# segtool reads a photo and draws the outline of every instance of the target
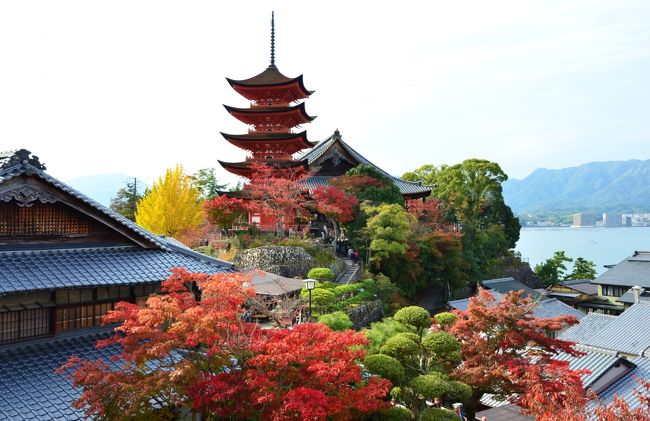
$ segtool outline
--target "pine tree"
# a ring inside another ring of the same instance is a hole
[[[136,222],[144,228],[158,234],[173,236],[183,229],[196,227],[202,220],[201,204],[198,190],[192,186],[190,177],[185,174],[182,166],[178,164],[175,168],[167,170],[164,177],[159,177],[152,187],[138,204],[136,212]]]
[[[131,221],[135,221],[135,213],[137,206],[143,195],[139,193],[137,179],[133,178],[133,182],[127,182],[125,187],[118,190],[114,198],[111,199],[110,208]]]

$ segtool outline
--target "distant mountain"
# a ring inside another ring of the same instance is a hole
[[[629,160],[624,161],[592,162],[576,167],[553,170],[547,169],[537,169],[523,180],[509,179],[503,186],[503,194],[506,202],[516,215],[526,212],[569,212],[584,211],[607,212],[650,212],[650,160]]]
[[[80,176],[65,182],[75,189],[106,206],[110,206],[111,199],[115,196],[118,190],[126,186],[126,182],[133,182],[133,177],[123,174],[102,174],[102,175]],[[138,179],[138,191],[143,192],[146,186],[144,182]]]

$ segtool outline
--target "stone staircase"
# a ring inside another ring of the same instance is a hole
[[[340,284],[345,284],[357,282],[356,281],[360,271],[359,264],[353,263],[351,259],[342,259],[346,265],[346,269],[337,276],[336,282]]]

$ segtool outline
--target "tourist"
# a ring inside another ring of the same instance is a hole
[[[462,403],[454,403],[453,405],[454,411],[458,416],[461,421],[468,421],[465,415],[464,414],[463,407]]]
[[[442,408],[442,403],[440,398],[439,397],[435,397],[433,403],[433,407],[436,408]]]
[[[352,259],[353,258],[354,250],[350,247],[348,250],[347,254],[349,259]]]
[[[358,251],[354,251],[353,256],[353,262],[356,263],[357,263],[359,259],[359,255],[360,256]]]

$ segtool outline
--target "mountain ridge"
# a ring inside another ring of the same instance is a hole
[[[650,160],[631,159],[624,161],[605,161],[591,162],[578,166],[559,169],[539,168],[523,179],[514,179],[506,181],[503,185],[503,195],[506,202],[516,214],[528,212],[575,212],[584,211],[607,212],[637,212],[650,211]]]

